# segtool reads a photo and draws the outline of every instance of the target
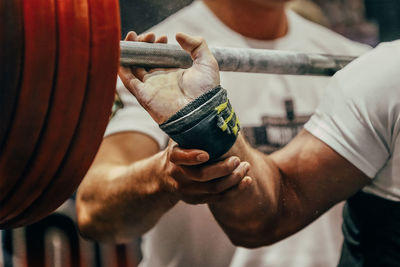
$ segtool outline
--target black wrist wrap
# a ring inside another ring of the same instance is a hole
[[[227,97],[227,91],[220,86],[217,87],[203,94],[180,110],[166,121],[159,126],[166,133],[183,148],[192,148],[201,149],[207,151],[210,156],[210,160],[219,158],[231,148],[237,137],[240,128],[238,119]]]

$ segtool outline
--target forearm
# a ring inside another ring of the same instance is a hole
[[[234,244],[247,247],[257,247],[272,244],[300,230],[318,217],[335,204],[347,198],[369,183],[369,179],[363,173],[321,141],[304,131],[303,131],[286,147],[269,156],[264,155],[245,144],[241,137],[229,153],[234,154],[249,162],[252,165],[248,174],[252,178],[252,182],[243,191],[239,187],[226,194],[220,201],[210,204],[210,208],[219,223]]]
[[[123,165],[118,166],[107,164],[101,164],[92,169],[85,178],[78,191],[77,199],[78,215],[79,223],[82,234],[87,237],[104,241],[125,242],[141,235],[153,227],[164,213],[177,203],[177,199],[172,192],[168,190],[168,186],[165,182],[161,157],[162,158],[165,152],[161,152],[153,156],[143,160],[137,161],[127,166]]]
[[[251,183],[247,183],[243,189],[240,185],[223,195],[219,200],[209,204],[210,209],[216,219],[231,240],[236,245],[250,247],[256,247],[264,244],[265,240],[261,240],[260,236],[262,232],[271,231],[277,221],[280,208],[278,200],[281,192],[280,175],[277,166],[265,155],[250,147],[240,134],[234,145],[224,156],[237,156],[243,161],[249,162],[251,166],[248,175],[251,179]],[[261,245],[260,241],[264,242]],[[271,232],[268,233],[270,237]]]

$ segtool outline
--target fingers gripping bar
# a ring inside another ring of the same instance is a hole
[[[307,75],[330,76],[351,62],[356,57],[347,56],[305,53],[288,51],[259,49],[218,47],[209,47],[219,65],[220,71],[245,72],[296,75]],[[120,64],[124,66],[134,66],[150,68],[189,68],[192,64],[192,58],[179,45],[137,42],[121,41],[120,44],[121,51]]]

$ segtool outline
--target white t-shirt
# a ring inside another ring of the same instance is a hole
[[[335,266],[339,257],[342,239],[340,231],[341,217],[340,206],[336,207],[301,232],[273,246],[250,250],[234,247],[218,225],[206,205],[193,206],[180,202],[162,217],[155,227],[143,236],[143,259],[140,266],[156,267],[161,266],[213,266],[217,267],[228,266]],[[268,152],[286,143],[302,128],[302,124],[314,111],[327,84],[329,79],[325,77],[296,76],[223,72],[221,76],[221,85],[228,90],[228,95],[240,119],[242,130],[252,144],[259,149]],[[210,46],[242,47],[287,50],[306,52],[352,55],[357,56],[370,48],[351,41],[327,29],[306,20],[288,10],[289,33],[284,37],[271,41],[262,41],[246,38],[232,31],[226,26],[200,1],[196,1],[151,29],[156,35],[167,34],[170,43],[175,42],[175,32],[181,32],[203,36]],[[137,131],[147,134],[157,140],[161,148],[165,146],[167,138],[149,116],[120,83],[118,90],[125,107],[117,112],[107,128],[106,135],[124,131]],[[293,105],[296,116],[294,120],[288,120],[288,110],[285,106],[285,101]]]
[[[363,188],[364,192],[371,193],[390,200],[400,201],[400,57],[400,41],[382,44],[369,53],[353,62],[345,69],[337,73],[330,83],[326,91],[326,95],[321,102],[315,114],[305,126],[307,130],[324,142],[362,171],[372,179],[372,183]]]

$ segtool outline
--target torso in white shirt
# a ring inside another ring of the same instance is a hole
[[[324,98],[312,119],[306,124],[306,129],[330,146],[371,178],[372,183],[363,188],[364,192],[370,193],[389,200],[400,201],[400,77],[399,73],[400,65],[400,40],[389,43],[383,43],[366,55],[353,62],[344,70],[337,73],[330,83]]]

